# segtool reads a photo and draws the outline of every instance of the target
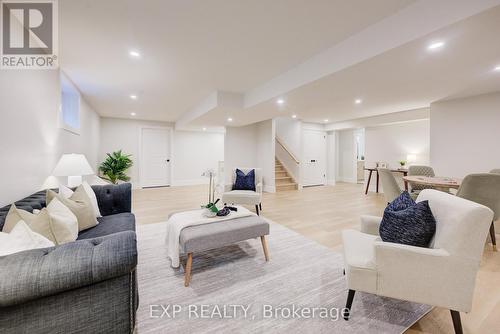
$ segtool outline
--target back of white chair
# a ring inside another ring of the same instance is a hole
[[[436,232],[433,240],[431,244],[431,248],[442,249],[446,250],[451,256],[457,256],[463,259],[468,259],[479,264],[482,256],[486,239],[493,216],[493,212],[487,207],[444,192],[428,189],[424,189],[417,198],[417,202],[423,201],[427,200],[434,216],[436,220]]]
[[[258,192],[262,192],[262,187],[257,187],[260,184],[262,186],[262,170],[259,168],[237,168],[238,169],[242,171],[243,173],[248,174],[251,170],[255,170],[255,183],[256,191]],[[234,184],[236,180],[236,168],[232,171],[232,183],[234,186]]]

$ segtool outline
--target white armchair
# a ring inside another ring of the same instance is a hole
[[[344,319],[348,321],[355,291],[362,291],[388,297],[441,307],[450,309],[456,334],[462,333],[462,329],[459,312],[469,312],[471,308],[476,276],[479,266],[488,232],[494,213],[487,207],[440,191],[425,189],[418,195],[417,202],[428,200],[431,209],[436,220],[436,233],[428,249],[393,243],[383,242],[377,234],[381,218],[366,216],[361,216],[361,231],[349,230],[343,231],[345,271],[349,291]]]
[[[259,168],[237,168],[246,174],[252,170],[255,170],[255,187],[256,191],[244,190],[232,190],[236,179],[236,169],[232,170],[231,184],[225,185],[225,191],[222,196],[222,202],[226,204],[233,204],[250,205],[255,206],[256,212],[258,215],[260,214],[259,209],[262,210],[262,192],[263,188],[262,183],[262,170]]]

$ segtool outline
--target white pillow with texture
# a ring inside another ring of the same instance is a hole
[[[54,236],[55,240],[58,245],[74,241],[77,239],[79,230],[77,217],[73,213],[69,208],[64,205],[61,201],[56,198],[54,198],[47,207],[47,209],[50,219],[50,225],[52,233]]]
[[[0,232],[0,256],[4,256],[27,250],[34,249],[52,247],[54,246],[54,243],[49,240],[41,235],[31,230],[24,221],[19,221],[13,228],[10,233]]]
[[[68,199],[69,198],[73,195],[74,192],[69,188],[64,185],[60,184],[59,187],[59,194],[63,196],[63,197]]]
[[[102,217],[101,213],[100,212],[96,196],[94,191],[86,180],[82,184],[83,187],[86,193],[90,199],[92,205],[95,213],[96,215],[96,217]]]
[[[101,217],[102,217],[101,213],[100,212],[97,200],[95,193],[87,181],[84,181],[81,185],[85,191],[85,192],[90,199],[96,218]],[[59,185],[59,194],[60,194],[65,197],[64,198],[68,199],[72,196],[74,192],[69,188],[63,185]]]

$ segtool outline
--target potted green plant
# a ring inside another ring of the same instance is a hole
[[[404,160],[400,160],[399,163],[402,169],[403,168],[404,168],[407,162]]]
[[[130,177],[126,173],[129,168],[133,166],[133,162],[131,158],[130,159],[131,155],[123,154],[121,150],[111,153],[107,153],[107,158],[103,161],[99,167],[99,171],[101,172],[102,178],[109,181],[114,184],[116,184],[120,181],[129,181]]]

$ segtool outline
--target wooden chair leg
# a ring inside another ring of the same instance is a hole
[[[255,205],[256,214],[259,215],[260,215],[259,210],[259,205]]]
[[[453,323],[455,332],[455,334],[463,334],[462,324],[461,323],[460,314],[458,311],[450,310]]]
[[[490,226],[490,235],[492,243],[493,251],[497,251],[496,241],[496,237],[495,232],[494,222],[492,222],[492,224]]]
[[[185,271],[185,287],[188,287],[190,283],[191,278],[192,260],[192,253],[188,253],[187,261]]]
[[[269,255],[268,251],[267,244],[265,236],[261,236],[261,241],[265,257],[266,262],[270,261],[269,260]]]
[[[349,320],[350,312],[352,305],[355,293],[355,290],[353,290],[349,289],[348,294],[346,305],[346,306],[344,310],[343,315],[344,320]]]

